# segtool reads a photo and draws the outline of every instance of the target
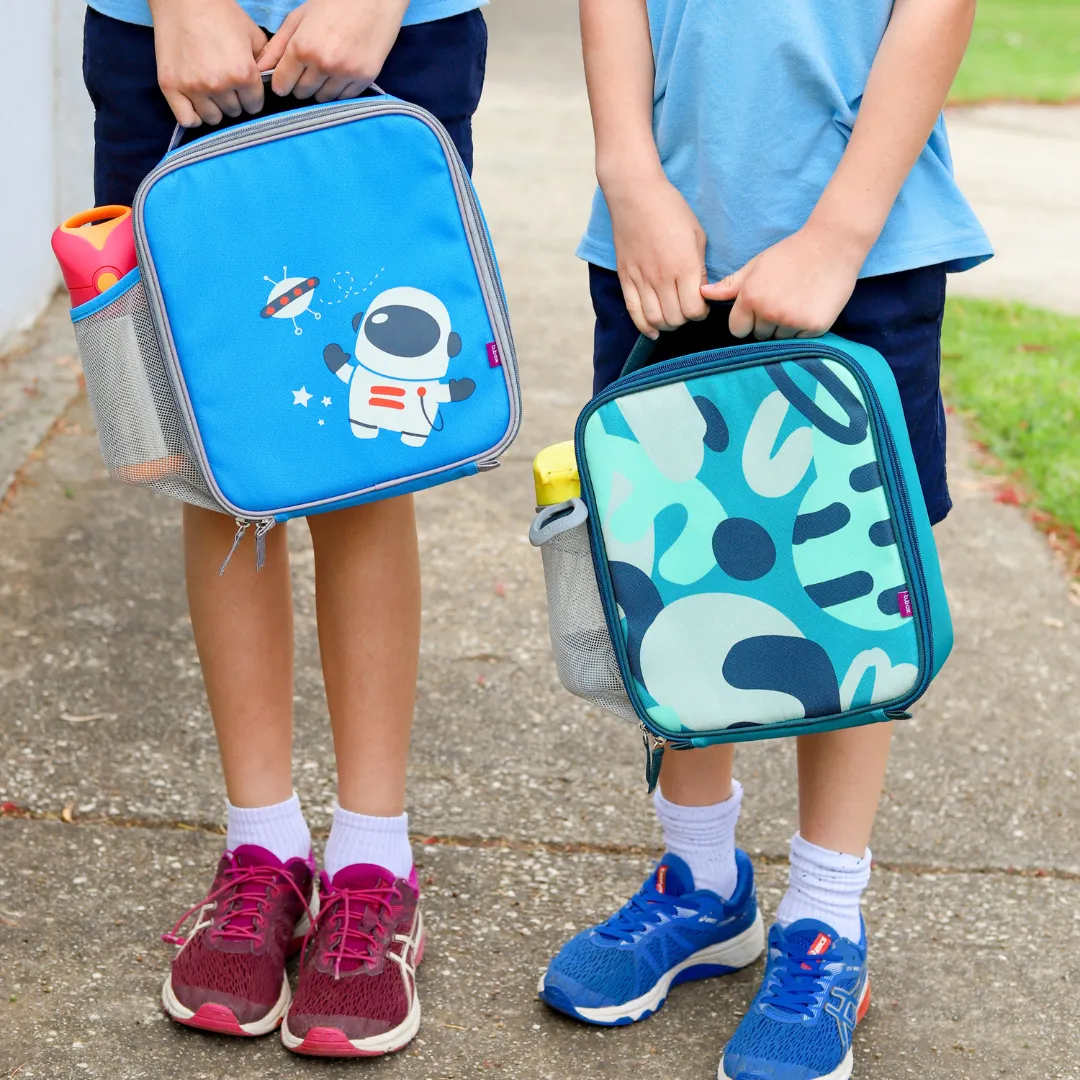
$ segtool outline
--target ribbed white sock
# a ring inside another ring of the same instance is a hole
[[[306,859],[310,855],[311,843],[310,833],[303,816],[298,796],[294,793],[291,798],[280,803],[256,808],[237,807],[227,801],[227,830],[226,847],[230,851],[241,845],[258,845],[270,851],[283,862],[295,857]]]
[[[654,795],[654,805],[663,833],[666,850],[678,856],[690,867],[696,888],[711,890],[725,900],[730,898],[736,890],[738,877],[735,856],[735,830],[739,815],[743,791],[738,781],[732,781],[732,794],[725,802],[707,806],[684,806],[668,801],[658,787]]]
[[[408,878],[413,865],[412,853],[408,832],[408,815],[404,813],[396,817],[381,817],[359,814],[335,806],[330,834],[324,855],[324,869],[331,878],[343,867],[358,864],[373,864],[387,869],[397,878]]]
[[[807,841],[797,831],[790,844],[789,887],[778,908],[777,920],[783,927],[805,918],[817,919],[830,926],[843,937],[855,942],[861,939],[860,902],[870,876],[872,855],[868,848],[862,858],[822,848]]]

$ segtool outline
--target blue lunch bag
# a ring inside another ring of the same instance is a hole
[[[275,522],[396,495],[496,467],[520,426],[520,393],[507,308],[490,239],[470,178],[447,132],[425,109],[381,93],[355,100],[309,106],[244,122],[173,148],[140,186],[133,210],[138,267],[100,297],[71,311],[103,453],[113,475],[237,518],[236,544],[253,525],[260,564],[265,533]]]
[[[872,349],[829,334],[819,339],[767,341],[649,362],[654,344],[642,338],[619,379],[593,399],[579,415],[569,468],[576,466],[581,496],[565,498],[567,466],[537,466],[538,491],[546,482],[563,500],[541,508],[530,536],[543,553],[553,647],[563,684],[574,693],[640,724],[646,743],[648,780],[655,785],[663,750],[802,734],[901,718],[926,689],[951,652],[952,628],[937,556],[894,377],[884,358]],[[558,447],[543,452],[557,460]]]

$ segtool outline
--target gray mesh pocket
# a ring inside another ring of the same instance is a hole
[[[559,520],[550,516],[555,508],[547,508],[537,520],[530,537],[541,548],[547,594],[550,636],[560,680],[567,690],[619,716],[636,721],[637,716],[627,694],[607,625],[594,570],[587,525],[584,521],[559,529]],[[584,507],[578,499],[573,501],[584,512]]]
[[[110,303],[78,321],[74,327],[102,455],[111,475],[125,483],[150,487],[168,496],[208,508],[220,510],[190,449],[184,425],[167,375],[141,280]]]

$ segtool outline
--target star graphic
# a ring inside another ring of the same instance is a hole
[[[322,418],[318,420],[318,425],[321,426],[325,426],[325,422]]]
[[[321,404],[325,407],[329,407],[332,403],[332,399],[328,396],[324,396],[321,401]]]
[[[306,408],[313,395],[306,391],[306,387],[302,386],[299,390],[295,390],[291,391],[294,398],[294,405],[301,405]]]

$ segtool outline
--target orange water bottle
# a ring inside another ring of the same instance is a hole
[[[137,265],[134,243],[131,207],[108,205],[81,212],[68,219],[53,233],[52,244],[74,307],[90,301],[114,285]]]

